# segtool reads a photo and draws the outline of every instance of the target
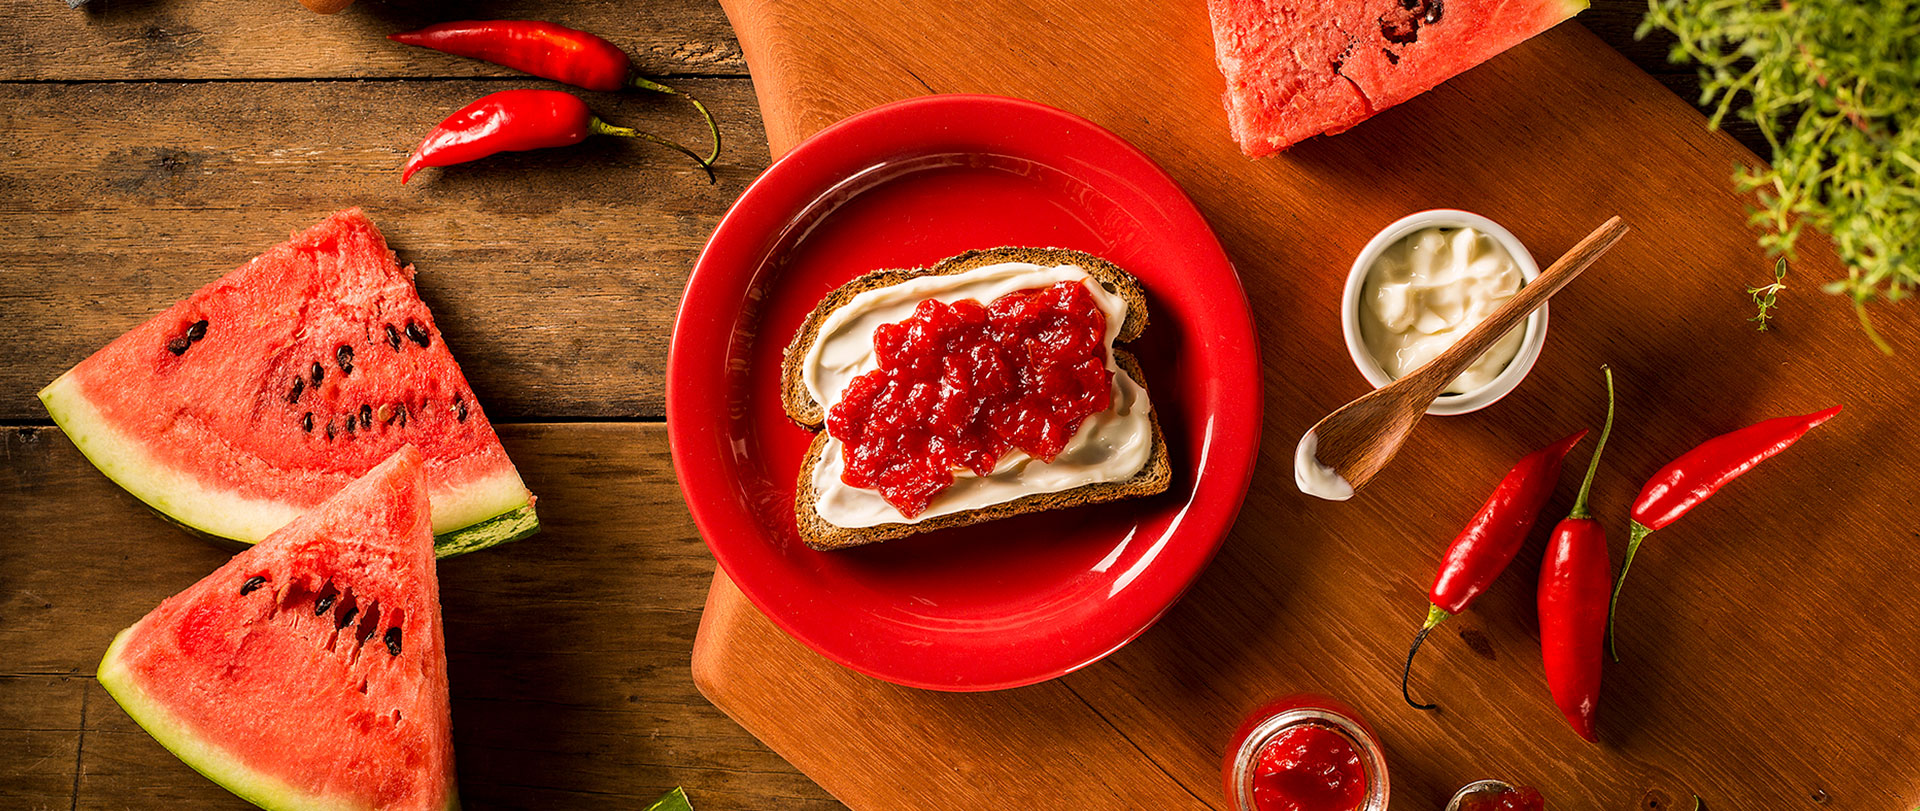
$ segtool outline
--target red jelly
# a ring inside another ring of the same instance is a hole
[[[1105,346],[1106,317],[1084,284],[1066,280],[1053,286],[1012,292],[985,306],[974,300],[921,302],[907,320],[878,327],[873,335],[878,368],[851,381],[828,413],[827,431],[844,444],[842,481],[851,486],[875,490],[908,518],[923,512],[934,497],[951,485],[957,468],[988,476],[1004,454],[1015,448],[1048,462],[1064,449],[1086,417],[1108,409],[1112,387]]]
[[[1388,798],[1387,766],[1378,739],[1351,709],[1332,698],[1314,695],[1293,695],[1272,702],[1250,716],[1238,730],[1222,764],[1226,798],[1231,811],[1385,811]]]
[[[1330,728],[1316,724],[1301,724],[1281,731],[1261,749],[1252,783],[1255,811],[1357,811],[1367,798],[1367,779],[1358,751],[1346,737]]]
[[[1492,789],[1472,792],[1462,797],[1458,806],[1459,811],[1545,811],[1545,801],[1540,791],[1531,787],[1497,787]]]

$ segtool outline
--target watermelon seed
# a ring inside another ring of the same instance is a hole
[[[177,356],[181,355],[190,347],[190,342],[184,337],[171,339],[166,346],[168,351]]]
[[[311,433],[313,429],[313,416],[311,412],[307,412],[303,417],[302,424],[303,430],[306,432]]]
[[[410,319],[407,323],[406,331],[409,338],[423,348],[427,348],[430,343],[430,337],[426,330],[417,323]]]
[[[352,347],[348,345],[340,345],[336,351],[336,362],[344,376],[350,374],[353,368],[352,361],[354,355]]]
[[[352,435],[356,432],[357,420],[352,413],[348,413],[345,417],[345,427],[348,434]]]
[[[397,421],[399,426],[404,428],[407,424],[408,416],[408,410],[404,404],[397,405]]]
[[[383,424],[391,424],[395,417],[396,413],[393,406],[389,404],[383,404],[378,410],[375,415]]]
[[[331,441],[335,439],[336,433],[334,424],[331,418],[330,418],[326,425],[325,432],[327,439]]]
[[[336,630],[342,628],[351,623],[358,613],[358,607],[349,607],[344,613],[342,617],[336,622]]]
[[[209,322],[205,319],[201,319],[190,326],[187,331],[186,336],[190,342],[198,342],[204,338]]]
[[[387,630],[384,636],[384,642],[389,653],[393,656],[397,656],[401,654],[402,648],[402,633],[400,627],[392,627]]]
[[[294,379],[294,383],[288,398],[288,403],[297,403],[306,386],[304,378],[296,376]]]
[[[379,605],[377,601],[370,601],[355,630],[355,640],[356,650],[370,639],[381,621]]]
[[[394,351],[398,351],[400,347],[401,339],[399,332],[392,324],[386,324],[385,329],[387,337],[387,342]]]
[[[335,599],[335,595],[327,595],[317,599],[314,613],[316,617],[324,614],[333,606]]]
[[[311,383],[316,387],[320,385],[324,378],[324,369],[320,363],[314,362],[311,367],[310,373]]]
[[[468,417],[468,408],[464,399],[457,399],[455,403],[457,413],[458,421],[464,423]]]
[[[244,596],[265,583],[266,579],[262,576],[253,576],[245,581],[240,588],[240,594]]]
[[[363,404],[359,411],[359,417],[362,429],[370,429],[372,422],[372,410],[370,405]]]

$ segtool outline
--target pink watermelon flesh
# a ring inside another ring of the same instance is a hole
[[[1565,20],[1588,6],[1584,0],[1208,0],[1218,62],[1227,82],[1225,101],[1232,133],[1247,156],[1269,155],[1316,134],[1342,132],[1387,108],[1407,100]]]
[[[456,806],[446,664],[423,457],[409,445],[359,479],[118,634],[100,667],[99,681],[134,719],[191,767],[264,808],[441,809]]]
[[[181,524],[213,536],[253,543],[362,475],[406,443],[423,453],[443,556],[522,537],[538,529],[531,498],[416,290],[411,267],[401,267],[374,225],[358,209],[341,212],[261,255],[115,340],[47,387],[40,395],[59,424],[98,467],[141,499]]]

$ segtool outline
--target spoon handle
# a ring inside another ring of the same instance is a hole
[[[1527,284],[1457,342],[1407,377],[1420,377],[1419,385],[1432,387],[1435,397],[1450,382],[1488,350],[1496,342],[1593,263],[1631,229],[1615,215],[1597,228],[1556,261],[1543,273]]]

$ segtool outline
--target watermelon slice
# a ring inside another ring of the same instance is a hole
[[[448,682],[423,458],[409,445],[357,481],[160,606],[115,638],[99,667],[98,680],[133,719],[188,765],[247,800],[268,809],[443,809],[457,807],[450,729]]]
[[[407,443],[418,447],[425,458],[439,554],[444,557],[524,537],[539,529],[532,500],[413,285],[413,268],[400,266],[373,224],[358,209],[341,212],[242,266],[105,346],[39,392],[50,414],[95,466],[148,505],[193,532],[253,544],[353,481]]]
[[[1588,8],[1588,0],[1208,0],[1218,63],[1227,81],[1225,100],[1232,134],[1249,157],[1269,155],[1316,134],[1341,132],[1394,105],[1399,104]]]

